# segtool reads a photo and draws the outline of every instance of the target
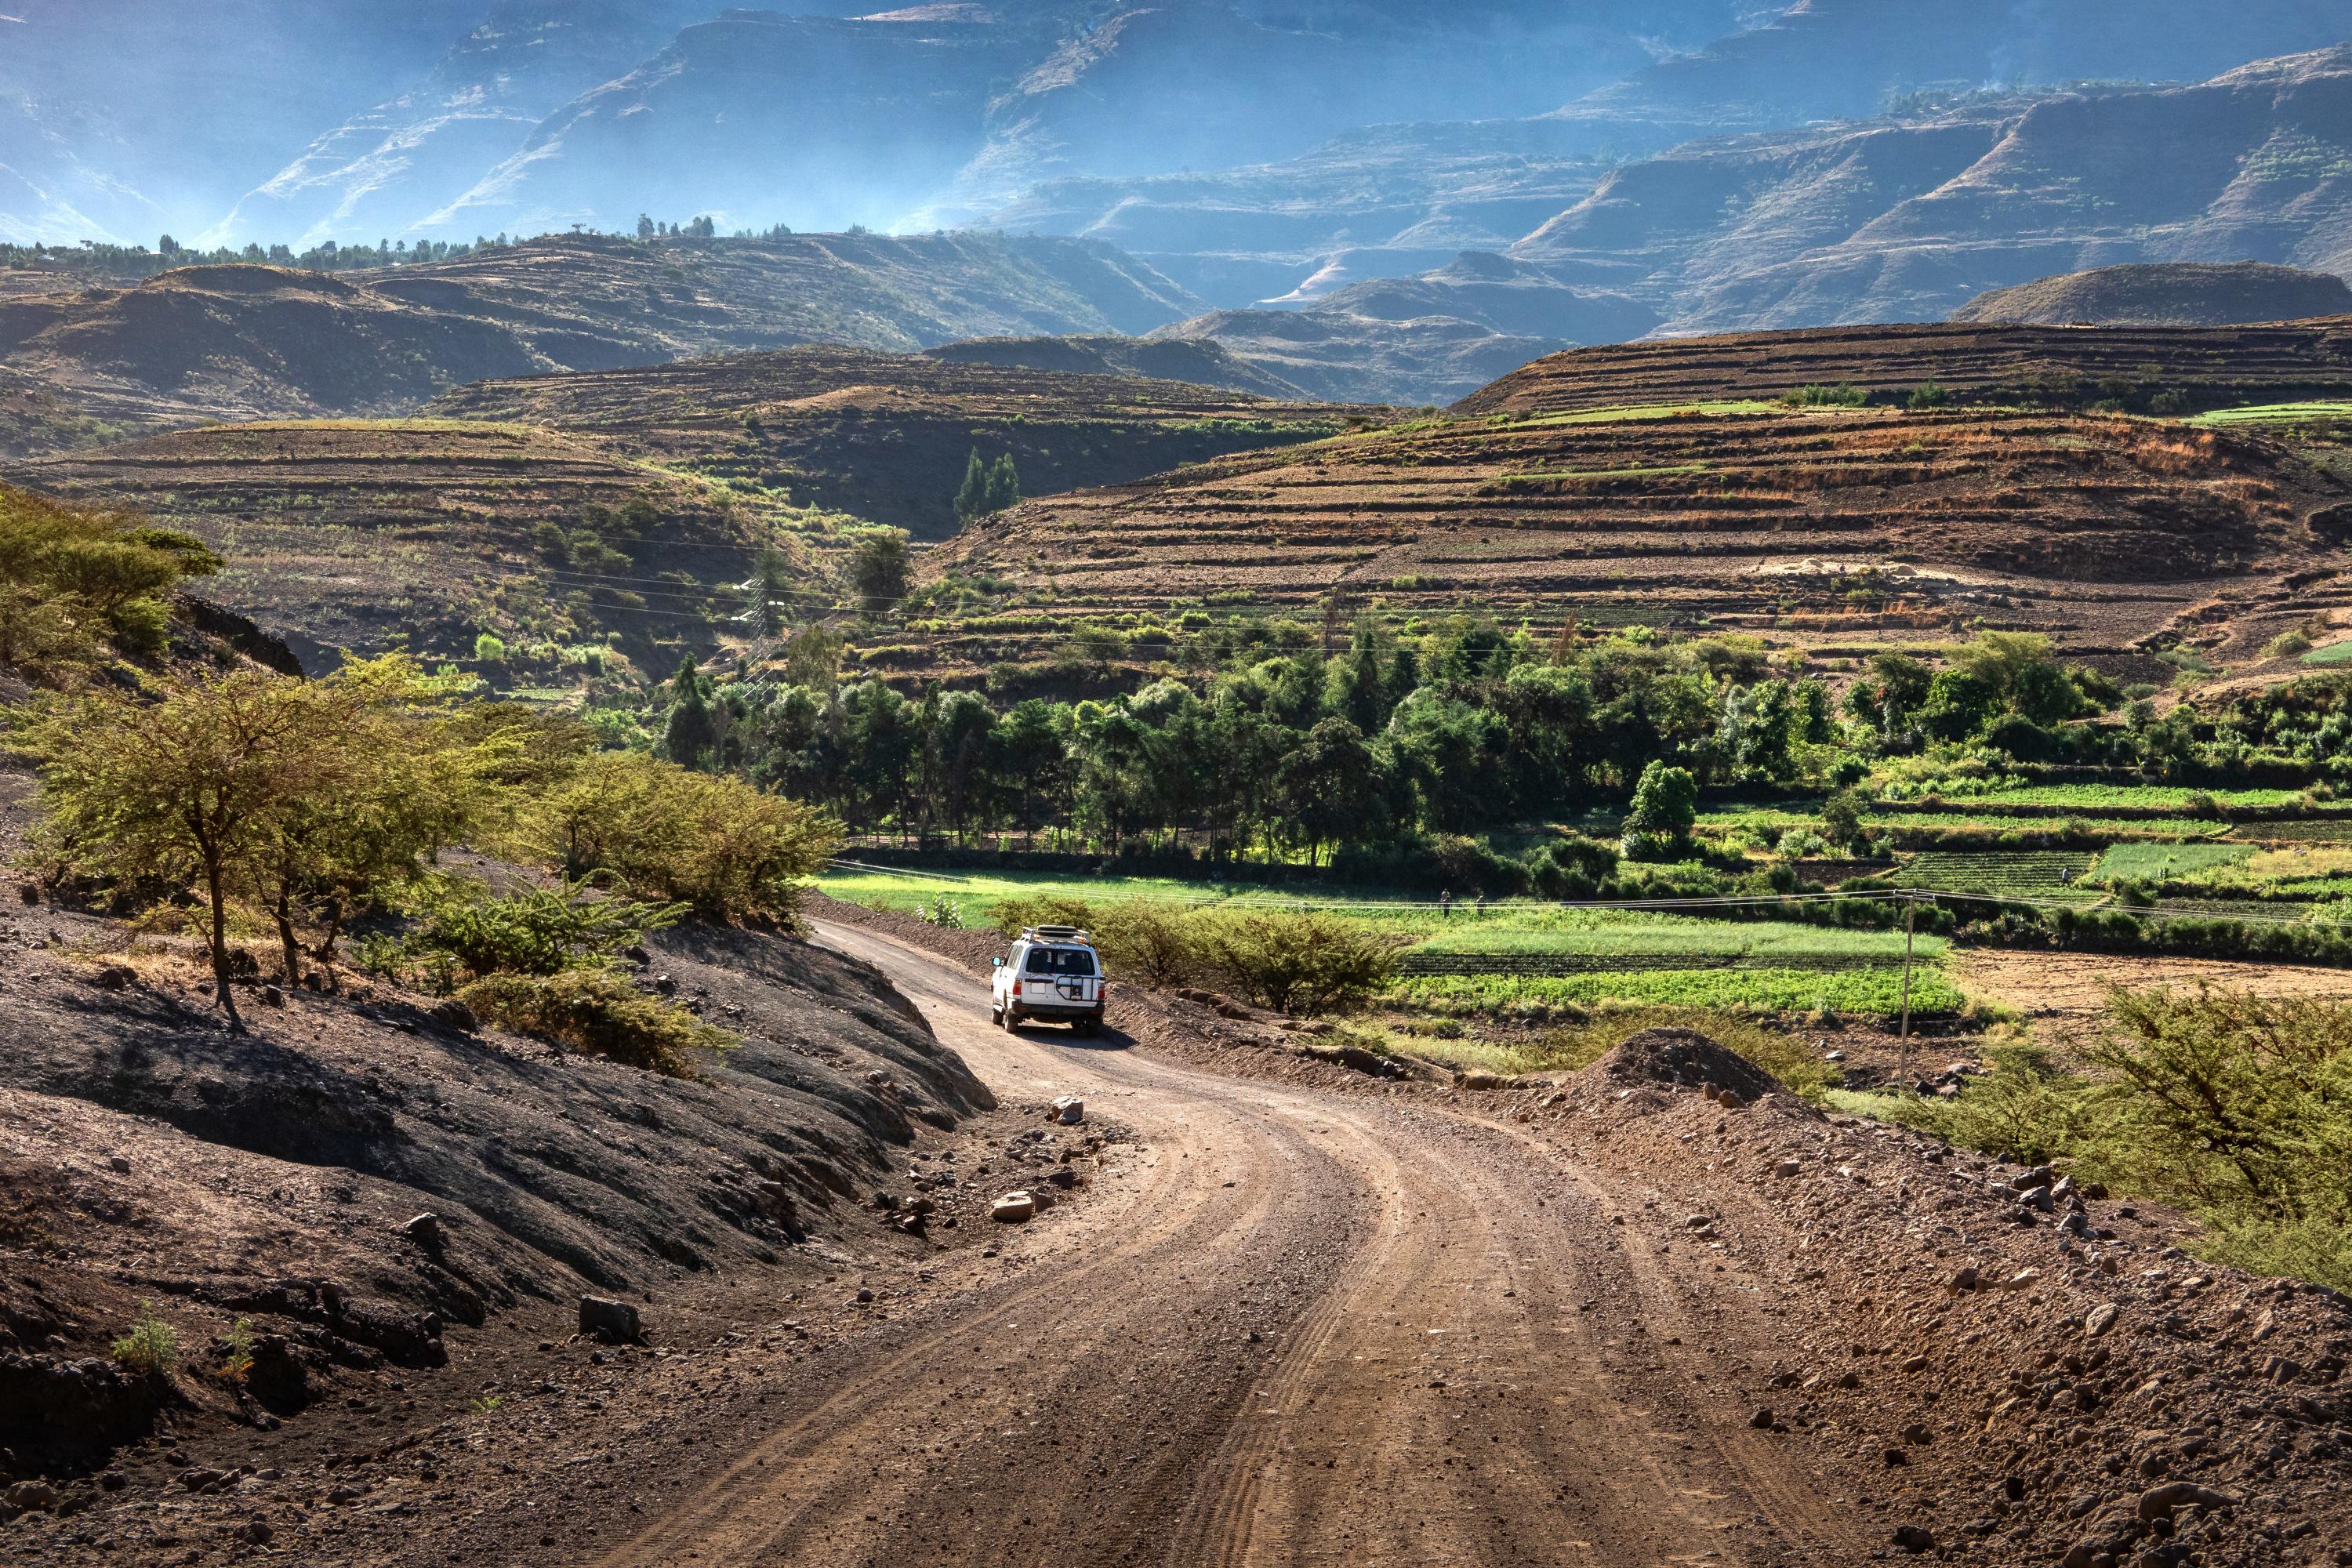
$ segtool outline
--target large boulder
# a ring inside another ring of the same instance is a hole
[[[607,1298],[583,1295],[579,1303],[579,1326],[582,1332],[608,1343],[631,1343],[642,1339],[642,1323],[637,1309],[629,1303]]]

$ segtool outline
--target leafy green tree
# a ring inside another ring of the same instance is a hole
[[[984,698],[971,691],[942,694],[927,716],[925,744],[926,769],[931,799],[950,827],[961,836],[988,802],[990,747],[998,719]]]
[[[1654,858],[1688,852],[1696,815],[1697,786],[1690,771],[1654,759],[1644,768],[1622,827],[1624,853],[1633,858]]]
[[[968,521],[1009,509],[1022,500],[1021,485],[1011,453],[1001,454],[993,464],[987,462],[976,447],[970,453],[964,477],[952,503],[959,521]]]
[[[988,472],[985,497],[985,510],[990,513],[1005,510],[1018,504],[1023,498],[1020,482],[1012,454],[1001,454]]]
[[[709,919],[793,919],[802,882],[825,866],[838,842],[838,829],[822,812],[731,779],[694,773],[670,763],[627,752],[602,752],[582,759],[565,781],[537,803],[527,829],[530,841],[575,878],[599,871],[613,873],[622,889],[635,896],[684,903]]]
[[[953,500],[953,509],[958,521],[967,522],[986,513],[989,484],[988,467],[978,447],[971,450],[962,481]]]
[[[878,527],[857,530],[853,536],[848,571],[851,585],[859,597],[863,613],[871,617],[885,615],[906,595],[909,580],[908,536],[903,530]]]
[[[663,747],[665,756],[687,768],[700,769],[709,765],[723,736],[719,709],[712,704],[710,685],[690,655],[684,658],[673,680],[673,700],[665,727]]]
[[[1016,824],[1026,832],[1034,833],[1055,805],[1067,810],[1075,775],[1069,756],[1070,709],[1058,709],[1042,700],[1031,699],[1019,703],[1001,720],[991,738],[992,764],[1005,800],[1012,805]]]
[[[194,881],[203,902],[217,1000],[234,1027],[242,1027],[232,990],[227,931],[231,900],[245,889],[288,889],[281,910],[299,891],[326,885],[365,888],[413,870],[446,820],[432,808],[415,819],[395,779],[429,750],[421,736],[399,726],[380,666],[362,666],[332,681],[307,682],[247,670],[175,682],[152,703],[111,689],[51,703],[21,729],[21,741],[40,769],[46,813],[39,840],[66,868],[134,889]],[[287,939],[289,973],[299,971],[289,927]],[[404,814],[398,826],[377,819],[383,809]]]
[[[1310,864],[1318,863],[1320,848],[1327,845],[1370,840],[1385,827],[1386,783],[1378,756],[1354,724],[1342,718],[1320,721],[1282,762],[1277,781],[1279,808],[1307,848]]]
[[[143,656],[162,649],[170,614],[164,597],[181,580],[214,574],[221,563],[202,542],[183,532],[130,525],[119,517],[86,511],[0,485],[0,666],[38,678],[92,662],[108,649]]]

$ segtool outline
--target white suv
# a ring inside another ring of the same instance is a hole
[[[996,960],[992,999],[992,1021],[1011,1031],[1031,1019],[1066,1021],[1080,1035],[1092,1034],[1103,1020],[1107,980],[1088,933],[1073,926],[1045,926],[1023,930],[1006,957]]]

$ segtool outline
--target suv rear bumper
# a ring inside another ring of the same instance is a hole
[[[1047,1020],[1101,1019],[1104,1015],[1103,1004],[1099,1003],[1047,1004],[1021,1001],[1010,1004],[1007,1010],[1013,1019],[1034,1018]]]

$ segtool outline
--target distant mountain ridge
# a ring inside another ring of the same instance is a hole
[[[226,420],[404,413],[452,386],[478,380],[657,364],[719,352],[830,342],[902,352],[981,336],[1144,332],[1199,311],[1202,302],[1108,248],[1079,241],[967,235],[904,237],[842,235],[762,241],[630,241],[574,236],[490,249],[452,261],[332,276],[260,266],[205,266],[169,271],[135,287],[0,299],[0,372],[132,431]],[[28,445],[0,456],[33,456],[42,432],[81,446],[92,434],[62,416],[8,424]]]

